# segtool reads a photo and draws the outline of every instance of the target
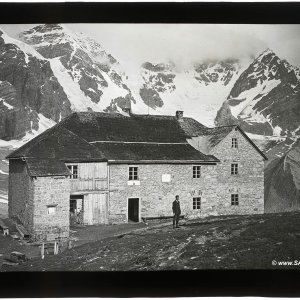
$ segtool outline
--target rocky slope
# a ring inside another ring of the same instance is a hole
[[[62,87],[54,76],[49,62],[36,52],[25,44],[6,35],[4,32],[0,31],[0,138],[6,140],[23,137],[27,132],[38,131],[40,127],[40,123],[44,123],[47,127],[52,124],[51,120],[58,121],[70,113],[70,103]]]
[[[3,140],[15,140],[18,145],[17,140],[27,141],[44,130],[52,126],[73,111],[119,111],[135,102],[129,89],[125,84],[126,76],[119,63],[96,42],[90,38],[80,33],[73,33],[63,26],[59,25],[41,25],[21,33],[19,39],[13,39],[1,30],[0,33],[0,146],[6,146]]]
[[[300,134],[300,116],[298,112],[300,111],[300,86],[299,82],[300,76],[300,72],[298,68],[294,67],[284,60],[282,60],[271,50],[267,49],[258,57],[249,66],[236,81],[227,98],[218,112],[215,121],[216,125],[239,124],[242,128],[248,132],[261,135],[274,135],[281,136]]]
[[[272,161],[267,167],[265,171],[265,212],[273,212],[292,211],[300,209],[300,141],[297,141],[285,155]]]

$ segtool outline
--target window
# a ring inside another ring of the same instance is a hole
[[[232,148],[238,148],[238,143],[237,138],[232,138]]]
[[[231,166],[231,174],[233,175],[237,175],[238,173],[238,164],[236,163],[232,163]]]
[[[193,166],[193,178],[200,178],[201,176],[201,166]]]
[[[239,199],[238,194],[231,194],[231,203],[232,207],[234,205],[239,205]]]
[[[201,208],[201,197],[194,197],[193,200],[193,209],[196,210],[202,209]]]
[[[67,166],[71,173],[70,178],[75,179],[79,178],[78,177],[78,165],[67,165]]]
[[[47,206],[47,214],[50,215],[55,215],[56,213],[56,206]]]
[[[129,167],[129,180],[138,180],[138,167]]]

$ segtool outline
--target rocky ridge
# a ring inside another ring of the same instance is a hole
[[[6,35],[4,32],[0,31],[0,117],[1,121],[0,126],[0,138],[7,140],[14,138],[22,138],[27,132],[38,131],[40,122],[46,122],[52,120],[56,122],[68,115],[71,111],[68,98],[52,71],[50,63],[27,45]]]
[[[267,49],[250,64],[248,68],[244,71],[236,81],[227,98],[218,112],[214,123],[219,126],[234,124],[238,124],[246,131],[254,134],[283,136],[299,134],[300,114],[300,86],[299,82],[300,76],[300,72],[298,68],[292,66],[286,61],[281,59],[271,50]]]

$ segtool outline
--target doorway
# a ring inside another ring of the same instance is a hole
[[[81,224],[83,220],[82,221],[83,207],[83,195],[71,195],[70,198],[70,224],[74,225],[75,224]]]
[[[128,201],[128,221],[139,222],[139,198],[129,198]]]

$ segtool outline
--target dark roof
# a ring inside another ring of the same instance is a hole
[[[183,118],[183,122],[180,122],[181,127],[184,131],[187,137],[207,136],[209,141],[209,145],[208,145],[210,148],[215,146],[229,134],[236,125],[210,128],[207,127],[202,124],[191,118]]]
[[[184,117],[180,122],[178,122],[180,126],[184,132],[186,137],[193,137],[201,135],[209,128],[207,127],[195,120],[191,118]]]
[[[101,154],[97,148],[68,130],[62,126],[54,126],[38,136],[33,139],[6,157],[9,158],[16,158],[20,157],[39,158],[53,158],[64,160],[81,160],[105,160],[105,157]]]
[[[177,144],[139,143],[117,143],[111,142],[107,143],[103,142],[98,142],[94,144],[104,155],[109,161],[132,161],[136,162],[147,161],[156,161],[154,162],[163,161],[167,162],[174,161],[182,161],[189,162],[187,161],[202,162],[218,162],[219,160],[212,155],[206,155],[202,153],[195,149],[187,143]]]
[[[25,159],[27,166],[28,171],[31,177],[32,176],[66,176],[70,175],[70,173],[68,169],[64,163],[63,162],[56,159],[37,159],[27,158]]]
[[[72,115],[63,126],[77,135],[82,137],[89,142],[100,141],[119,141],[142,142],[167,142],[171,143],[180,142],[186,142],[186,134],[177,121],[176,117],[168,116],[138,115],[125,116],[117,113],[85,112],[79,112]]]
[[[219,143],[235,126],[229,126],[212,128],[208,128],[193,119],[185,117],[179,120],[174,116],[144,115],[133,115],[128,116],[117,113],[85,112],[78,112],[72,114],[56,125],[38,136],[10,154],[7,158],[18,158],[22,157],[39,158],[49,158],[67,161],[95,161],[118,160],[133,160],[138,161],[145,160],[149,161],[162,160],[178,160],[187,161],[191,160],[204,161],[216,161],[216,158],[209,155],[204,154],[187,144],[187,139],[196,136],[204,136],[204,142],[209,144],[209,149]],[[259,152],[265,157],[253,142],[247,137],[243,131],[239,128],[242,133]],[[121,144],[115,142],[129,142],[133,144]],[[142,142],[146,144],[137,144]]]

